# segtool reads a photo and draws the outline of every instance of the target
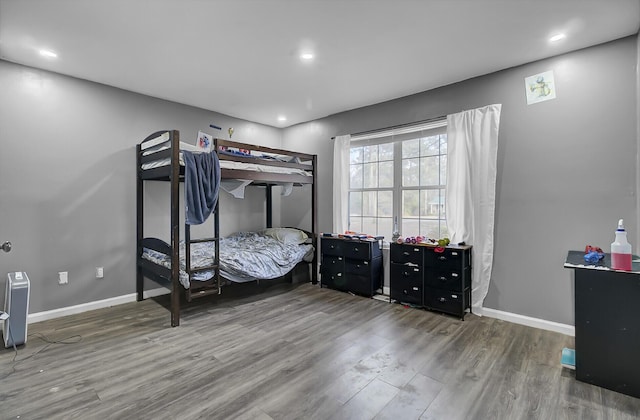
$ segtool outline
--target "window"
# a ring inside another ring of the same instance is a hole
[[[352,136],[350,151],[349,226],[349,230],[384,236],[386,241],[390,241],[394,231],[394,219],[398,224],[398,229],[403,237],[420,235],[436,239],[448,236],[445,215],[445,196],[447,149],[446,121],[421,125],[361,136]]]

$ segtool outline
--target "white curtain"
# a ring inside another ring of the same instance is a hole
[[[447,145],[448,151],[446,193],[446,216],[451,242],[458,243],[463,241],[472,246],[472,308],[475,313],[481,314],[482,306],[488,291],[493,264],[496,176],[498,138],[501,104],[496,104],[447,116]]]
[[[347,230],[348,212],[348,196],[350,176],[350,170],[349,166],[350,160],[350,135],[335,136],[334,143],[333,176],[333,233],[343,233]]]

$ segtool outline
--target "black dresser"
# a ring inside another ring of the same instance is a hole
[[[390,247],[390,298],[399,302],[458,316],[463,320],[467,309],[471,308],[471,246],[448,246],[443,249],[431,245],[417,244],[402,244],[392,243]]]
[[[382,240],[367,240],[321,237],[321,265],[320,269],[321,279],[321,286],[371,297],[382,287],[383,276],[382,251]]]

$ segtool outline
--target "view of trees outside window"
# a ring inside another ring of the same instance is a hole
[[[377,144],[367,144],[359,145],[355,141],[350,150],[349,230],[375,235],[383,235],[390,242],[394,228],[394,217],[397,217],[399,230],[403,237],[420,235],[436,239],[448,236],[445,215],[445,200],[447,141],[446,134],[427,135],[423,132],[416,132],[413,138],[398,141],[393,139]]]

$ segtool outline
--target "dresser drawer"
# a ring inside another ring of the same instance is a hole
[[[360,275],[348,274],[346,278],[347,284],[347,290],[351,291],[358,294],[367,296],[371,297],[380,286],[379,284],[373,284],[370,276],[366,275]]]
[[[340,273],[344,272],[345,266],[344,262],[344,258],[340,256],[328,256],[324,255],[322,260],[321,267],[320,266],[321,273],[336,273],[340,272]]]
[[[321,253],[324,255],[330,255],[339,256],[343,255],[343,248],[344,240],[334,239],[329,239],[321,238]]]
[[[367,276],[371,275],[372,264],[367,260],[361,260],[345,259],[345,272],[349,274]]]
[[[343,290],[348,290],[347,286],[346,277],[342,272],[337,273],[327,272],[321,272],[321,284],[331,288]]]
[[[469,288],[462,292],[454,292],[436,288],[428,287],[424,287],[424,305],[426,308],[460,316],[462,319],[465,310],[469,305],[468,299],[469,293]]]
[[[392,262],[401,263],[411,263],[421,265],[423,265],[423,253],[424,247],[420,246],[416,246],[396,244],[391,244],[390,249],[390,258]]]
[[[431,286],[447,290],[460,292],[470,286],[470,267],[466,267],[464,270],[454,269],[439,269],[431,268],[427,270],[425,278],[425,285]]]
[[[390,277],[392,283],[399,282],[411,281],[423,283],[422,282],[423,271],[422,267],[404,264],[392,263],[390,265]]]
[[[349,259],[368,260],[372,258],[371,253],[371,247],[372,243],[357,241],[350,242],[345,240],[342,245],[343,249],[343,255]]]
[[[423,305],[423,289],[421,280],[408,279],[405,281],[397,281],[392,283],[390,287],[390,295],[391,299],[401,302],[421,306]]]
[[[444,252],[440,253],[436,252],[434,247],[427,247],[425,250],[425,264],[430,267],[453,267],[458,268],[470,266],[470,253],[468,249],[452,248],[444,248]]]

